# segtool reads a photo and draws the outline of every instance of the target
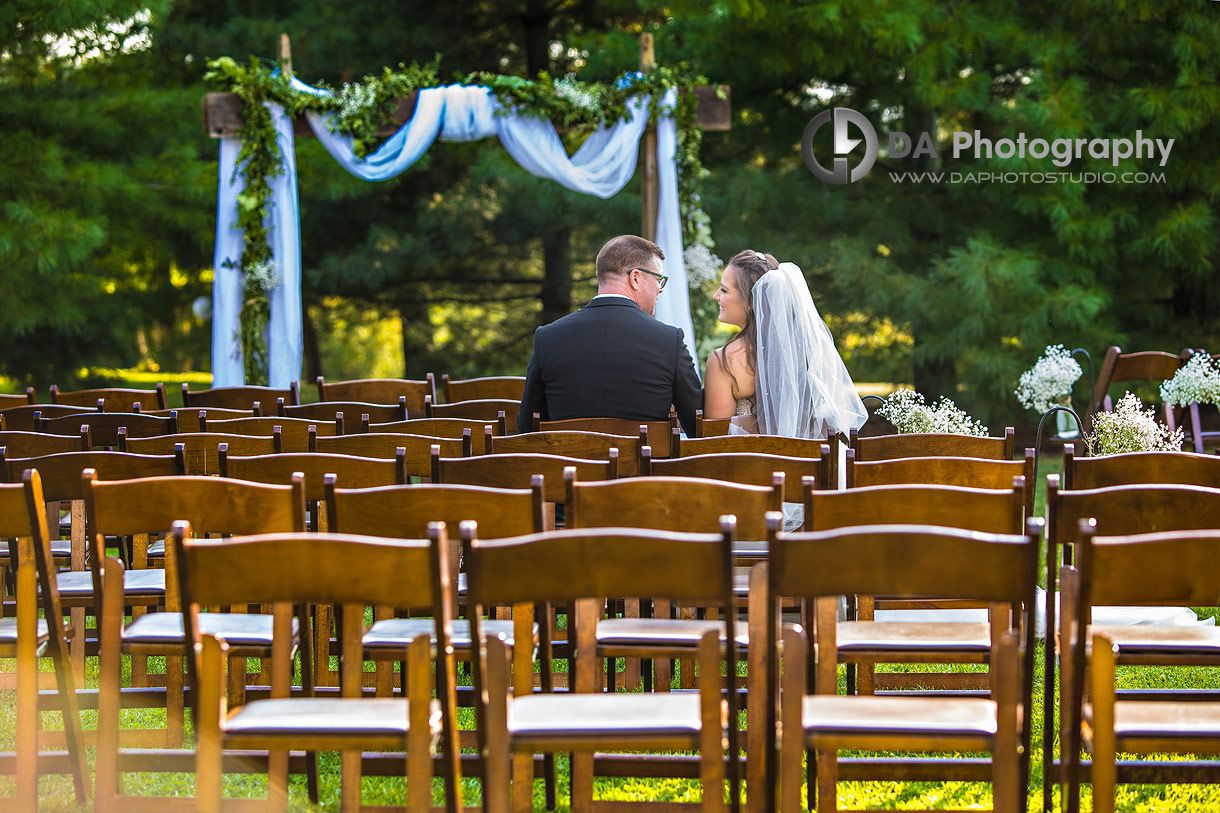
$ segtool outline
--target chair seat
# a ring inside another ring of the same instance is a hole
[[[16,645],[17,639],[17,618],[6,617],[8,618],[0,618],[0,646],[8,648]],[[37,630],[38,646],[44,645],[49,638],[49,630],[45,619],[39,618],[37,622]],[[13,655],[6,655],[3,657],[13,657]]]
[[[613,618],[599,621],[597,625],[597,642],[599,646],[614,647],[668,647],[697,648],[702,634],[708,630],[720,631],[722,643],[724,622],[716,620],[693,620],[658,618]],[[748,630],[745,624],[738,624],[736,639],[739,648],[748,646]]]
[[[127,597],[154,597],[163,596],[165,592],[165,571],[161,569],[139,569],[126,571],[124,575],[124,589]],[[57,574],[58,590],[62,599],[77,599],[91,597],[94,591],[91,571],[68,571]]]
[[[697,739],[701,727],[700,698],[697,693],[597,693],[593,694],[552,694],[530,695],[513,698],[508,711],[508,728],[512,737],[530,741],[557,739],[591,741],[631,738],[684,738]]]
[[[988,624],[968,622],[901,622],[845,621],[838,624],[836,630],[836,643],[840,650],[875,650],[902,652],[917,650],[934,650],[948,652],[989,652],[991,647],[991,632]]]
[[[804,698],[802,721],[806,734],[881,735],[993,737],[997,730],[996,702],[987,699],[970,698],[811,695]]]
[[[199,613],[200,632],[223,638],[231,648],[270,648],[273,640],[273,619],[271,615],[231,613]],[[124,629],[122,639],[125,644],[179,647],[185,644],[182,615],[174,612],[155,612],[140,616]],[[299,629],[298,619],[292,621],[294,638],[298,635]]]
[[[363,644],[366,650],[403,649],[420,633],[430,634],[430,640],[435,642],[434,620],[430,618],[394,618],[375,622],[363,636]],[[470,622],[466,619],[453,619],[450,641],[455,650],[468,652],[471,648]],[[504,635],[507,646],[512,647],[514,642],[513,622],[509,620],[486,620],[483,624],[485,635]],[[533,628],[534,641],[537,642],[538,628],[534,623]]]
[[[334,736],[399,736],[405,738],[409,730],[409,701],[397,698],[282,698],[251,701],[238,709],[223,723],[226,735],[245,736],[321,737]],[[433,730],[439,731],[441,709],[434,701],[429,723]]]
[[[148,558],[165,558],[165,541],[162,539],[151,542],[147,549],[147,554]]]
[[[1138,625],[1094,625],[1090,627],[1091,633],[1104,633],[1119,645],[1123,654],[1136,655],[1149,652],[1170,653],[1220,654],[1220,627],[1207,625],[1185,626]]]
[[[1150,701],[1121,701],[1115,704],[1115,735],[1121,739],[1187,739],[1194,738],[1220,740],[1220,702],[1199,702],[1177,703]],[[1092,720],[1092,707],[1086,709],[1086,718]]]

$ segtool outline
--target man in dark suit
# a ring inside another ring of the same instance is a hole
[[[657,321],[653,316],[657,299],[667,279],[662,273],[663,251],[654,243],[638,236],[624,235],[612,239],[600,249],[596,261],[598,293],[584,308],[536,330],[517,426],[521,432],[532,431],[533,413],[538,412],[543,420],[561,420],[585,417],[618,417],[644,421],[667,419],[672,403],[687,434],[693,436],[695,411],[703,406],[703,393],[681,329]]]

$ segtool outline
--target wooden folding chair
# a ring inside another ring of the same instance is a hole
[[[85,451],[83,435],[50,435],[36,432],[16,431],[0,431],[0,449],[4,450],[5,457],[10,458],[33,457],[43,455],[74,451]]]
[[[644,447],[642,476],[692,477],[759,486],[771,486],[774,472],[782,472],[785,476],[784,502],[803,503],[803,481],[805,477],[813,477],[818,488],[826,488],[829,481],[829,454],[820,458],[792,457],[777,455],[743,452],[694,455],[668,459],[652,460],[650,447]]]
[[[485,756],[484,803],[487,811],[532,810],[532,753],[571,752],[572,810],[587,811],[593,808],[593,752],[606,749],[699,750],[704,810],[724,810],[725,748],[727,739],[731,805],[736,810],[739,797],[736,724],[724,725],[737,719],[736,691],[725,692],[721,675],[722,647],[728,675],[736,675],[737,658],[732,566],[733,518],[723,517],[720,534],[683,534],[620,528],[566,530],[495,541],[476,541],[474,522],[462,525],[463,544],[470,544],[468,571],[473,636],[486,647],[475,663],[474,682],[480,702],[480,749]],[[597,691],[601,655],[595,643],[605,597],[622,595],[664,598],[684,603],[713,604],[721,607],[721,622],[699,638],[700,694],[605,693]],[[500,636],[484,636],[482,616],[487,607],[512,603],[520,640],[535,603],[574,601],[579,615],[575,691],[563,694],[533,693],[533,663],[518,646],[511,666],[513,695],[509,698],[509,654]]]
[[[493,421],[505,429],[504,434],[516,432],[520,404],[518,400],[496,399],[485,399],[469,400],[448,404],[434,405],[430,397],[425,399],[425,418],[448,418],[471,419],[489,422]]]
[[[730,432],[731,418],[719,419],[711,420],[704,417],[703,410],[696,410],[695,427],[694,437],[699,438],[723,436],[727,436]]]
[[[341,751],[341,811],[361,809],[362,750],[406,751],[406,810],[420,812],[432,810],[432,742],[443,733],[447,810],[456,813],[462,808],[453,657],[449,639],[453,610],[444,524],[431,524],[428,540],[387,539],[333,534],[278,534],[215,540],[184,540],[181,567],[185,625],[198,659],[198,810],[219,813],[225,752],[234,749],[269,750],[269,801],[282,808],[287,803],[288,749]],[[226,708],[223,691],[227,644],[200,631],[199,614],[203,607],[246,603],[273,604],[274,626],[271,698],[250,701],[236,709]],[[429,609],[435,620],[437,701],[432,700],[433,673],[429,633],[418,636],[401,654],[408,665],[406,698],[363,698],[362,667],[365,607],[369,605]],[[341,606],[341,697],[290,697],[292,607],[306,602]]]
[[[951,456],[979,458],[997,460],[1013,460],[1015,452],[1015,429],[1007,426],[1003,437],[983,437],[943,433],[911,433],[865,437],[860,437],[856,429],[851,432],[849,438],[849,448],[855,450],[856,462],[884,460],[899,458]]]
[[[475,453],[471,435],[467,431],[461,439],[394,433],[368,433],[311,439],[310,451],[376,458],[397,458],[400,454],[405,455],[405,477],[427,479],[432,477],[431,448],[436,447],[448,455],[465,457]]]
[[[1098,457],[1077,457],[1073,443],[1064,446],[1064,464],[1062,486],[1065,490],[1090,489],[1112,486],[1145,483],[1167,483],[1213,487],[1220,483],[1220,456],[1171,451],[1167,452],[1144,452],[1109,455]]]
[[[105,412],[116,412],[127,413],[137,411],[137,404],[145,410],[168,409],[168,404],[164,384],[158,382],[153,389],[103,388],[61,392],[55,384],[50,385],[50,403],[82,407],[94,407],[102,400]]]
[[[642,426],[647,428],[641,443],[652,447],[654,458],[669,457],[673,456],[674,437],[681,435],[676,415],[671,415],[667,420],[638,420],[622,418],[597,417],[547,421],[541,421],[536,412],[533,423],[534,432],[577,431],[626,436],[632,436],[640,433]]]
[[[242,534],[305,531],[305,486],[300,475],[286,485],[269,485],[216,477],[182,476],[87,482],[86,507],[96,534],[146,537],[163,536],[171,540],[166,556],[165,610],[133,615],[131,624],[123,624],[128,600],[123,586],[104,592],[102,614],[96,798],[103,809],[125,809],[133,804],[152,807],[193,806],[194,800],[123,796],[123,774],[130,771],[192,771],[195,756],[187,750],[168,757],[160,748],[181,749],[184,736],[185,688],[183,678],[183,657],[188,653],[175,565],[178,551],[171,536],[179,519],[195,534]],[[227,641],[232,662],[229,695],[239,702],[246,692],[246,657],[269,658],[272,653],[272,619],[269,615],[240,612],[208,613],[198,616],[202,629]],[[164,657],[165,672],[146,682],[164,684],[161,691],[122,690],[120,681],[123,655],[131,655],[133,667],[143,657]],[[120,710],[126,705],[144,706],[159,698],[166,711],[166,729],[120,730]],[[293,629],[294,640],[303,645],[303,683],[311,687],[309,636]],[[316,799],[316,770],[311,777],[311,798]]]
[[[142,454],[174,454],[180,445],[186,464],[186,473],[194,475],[219,475],[219,446],[226,445],[230,455],[250,456],[282,452],[282,433],[274,432],[271,436],[231,434],[216,432],[198,432],[140,438],[123,438],[119,450]]]
[[[618,477],[636,476],[640,472],[642,457],[642,447],[646,445],[646,432],[638,426],[638,435],[628,436],[579,431],[558,431],[536,432],[501,437],[485,434],[484,454],[516,454],[520,453],[553,455],[605,461],[609,459],[611,449],[618,449]]]
[[[217,408],[249,410],[260,404],[264,413],[271,411],[279,398],[284,398],[286,404],[300,404],[299,382],[293,381],[287,389],[256,386],[233,386],[191,391],[184,382],[182,386],[182,402],[185,407],[213,407]]]
[[[46,434],[80,437],[85,435],[90,448],[100,447],[113,448],[121,445],[120,434],[129,438],[176,434],[179,428],[174,416],[160,417],[138,413],[112,413],[108,412],[85,415],[69,415],[57,418],[39,418],[35,424],[35,431]]]
[[[1064,753],[1067,761],[1065,783],[1066,810],[1079,811],[1079,782],[1087,776],[1093,783],[1093,810],[1109,812],[1115,810],[1115,782],[1215,782],[1220,740],[1220,701],[1180,695],[1171,699],[1126,699],[1115,691],[1115,665],[1131,664],[1209,667],[1212,672],[1220,663],[1220,647],[1197,640],[1193,628],[1144,628],[1130,631],[1120,643],[1110,633],[1090,626],[1090,607],[1098,605],[1214,605],[1220,576],[1220,530],[1177,531],[1127,536],[1098,536],[1095,522],[1082,519],[1078,526],[1076,567],[1065,566],[1060,576],[1063,593],[1064,620],[1061,635],[1072,678],[1062,687],[1067,696]],[[1118,753],[1212,755],[1211,760],[1157,760],[1151,764],[1116,758]],[[1080,757],[1081,745],[1093,752],[1090,765],[1083,765]],[[1090,690],[1087,704],[1085,694],[1086,679]]]
[[[1096,412],[1109,412],[1113,410],[1113,402],[1109,392],[1113,384],[1135,381],[1161,382],[1172,378],[1176,371],[1188,361],[1192,351],[1187,350],[1177,355],[1160,351],[1149,351],[1125,353],[1117,346],[1111,346],[1106,351],[1090,401],[1089,411],[1085,419],[1086,429],[1091,430]],[[1179,411],[1165,403],[1164,408],[1165,421],[1171,430],[1177,426],[1176,416]]]
[[[1008,620],[991,613],[990,622],[892,622],[875,620],[874,609],[976,609],[987,606],[928,594],[913,602],[893,596],[858,594],[848,597],[855,609],[839,624],[837,654],[847,665],[848,693],[873,694],[877,690],[923,688],[949,692],[986,689],[991,683],[988,673],[875,673],[874,666],[879,663],[988,663],[994,631],[1008,625]],[[806,513],[806,529],[813,531],[882,524],[915,524],[948,527],[986,533],[1015,534],[1022,528],[1026,480],[1021,475],[1010,479],[1005,489],[981,489],[953,486],[905,484],[810,492]]]
[[[200,433],[201,418],[209,418],[213,420],[222,420],[247,417],[257,417],[262,414],[261,405],[256,401],[251,409],[229,409],[213,407],[180,407],[164,410],[141,410],[140,414],[145,414],[161,417],[173,416],[177,419],[179,433]]]
[[[427,373],[425,380],[383,379],[361,379],[327,383],[322,375],[316,379],[319,401],[346,401],[385,404],[400,404],[400,398],[405,398],[404,406],[408,412],[408,417],[417,417],[423,414],[425,396],[431,396],[434,402],[436,398],[435,381],[432,373]]]
[[[525,380],[524,376],[498,376],[459,380],[451,379],[448,374],[442,374],[442,383],[445,394],[445,401],[449,404],[470,400],[499,399],[515,400],[519,404],[523,396]]]
[[[53,418],[68,415],[80,415],[101,412],[95,407],[84,407],[64,405],[40,404],[28,404],[0,409],[0,431],[25,431],[32,432],[36,431],[36,422],[38,418]]]
[[[766,720],[779,721],[783,739],[776,749],[776,725],[767,725],[767,793],[777,793],[780,811],[801,810],[802,756],[807,748],[816,754],[809,764],[810,797],[821,813],[836,810],[839,766],[850,763],[852,780],[905,779],[917,771],[920,779],[991,780],[997,812],[1024,811],[1029,769],[1030,722],[1035,641],[1033,612],[1039,549],[1040,520],[1031,520],[1025,535],[1000,535],[918,525],[873,525],[810,533],[780,534],[780,515],[769,516],[771,561],[754,566],[766,576],[767,638]],[[1012,627],[993,637],[990,655],[992,689],[990,698],[947,698],[915,693],[898,696],[836,695],[837,631],[835,619],[838,596],[849,593],[947,597],[1006,605],[1019,620],[1020,636]],[[780,599],[795,597],[816,608],[817,692],[807,695],[808,642],[800,627],[782,630],[783,677],[779,673]],[[841,749],[900,752],[990,752],[990,760],[862,757],[839,759]]]
[[[456,418],[421,418],[395,422],[362,424],[360,431],[374,433],[401,433],[453,438],[461,438],[466,431],[470,432],[477,443],[488,427],[492,427],[492,433],[496,435],[504,435],[508,433],[508,427],[499,421],[490,421]]]
[[[69,503],[69,547],[70,571],[55,573],[54,578],[63,608],[69,612],[73,631],[70,653],[74,674],[78,681],[83,679],[87,639],[95,638],[86,627],[86,615],[97,615],[101,594],[101,562],[105,552],[88,533],[82,473],[89,468],[95,470],[99,479],[129,479],[147,476],[171,476],[184,474],[185,463],[181,456],[136,455],[128,453],[100,451],[81,451],[9,460],[0,458],[0,474],[9,482],[18,481],[26,468],[37,468],[41,477],[49,527],[59,528],[60,502]],[[164,598],[164,571],[156,570],[133,574],[129,588],[133,603],[149,606],[160,604]],[[130,562],[134,552],[124,543],[119,545],[121,555]]]
[[[0,394],[0,410],[11,407],[37,403],[37,397],[32,387],[27,387],[26,394]]]
[[[371,423],[382,423],[399,421],[407,419],[406,397],[400,397],[398,404],[383,404],[348,401],[328,401],[299,405],[285,405],[281,399],[276,405],[277,414],[281,416],[317,420],[330,421],[341,420],[344,427],[351,427],[353,431],[362,425],[365,420]]]
[[[674,457],[741,452],[759,454],[766,454],[817,459],[822,456],[823,446],[828,446],[828,441],[823,439],[790,438],[781,436],[749,434],[735,434],[683,439],[678,436],[673,439]]]
[[[1062,490],[1059,475],[1048,475],[1047,488],[1047,631],[1055,630],[1057,617],[1053,585],[1062,565],[1073,563],[1073,544],[1078,536],[1081,520],[1093,519],[1090,532],[1111,536],[1220,528],[1220,489],[1199,486],[1156,483],[1124,485],[1078,490]],[[1131,627],[1104,626],[1095,628],[1120,646],[1132,644],[1140,651],[1149,651],[1157,635],[1167,635],[1165,646],[1173,650],[1220,654],[1220,630],[1213,626],[1182,629],[1140,625]],[[1050,806],[1057,762],[1053,757],[1056,661],[1052,652],[1046,658],[1044,672],[1044,806]],[[1067,664],[1059,658],[1060,703],[1070,700],[1065,688],[1073,679]],[[1143,699],[1164,699],[1164,692],[1119,691],[1120,696],[1137,696]],[[1065,727],[1070,716],[1061,704],[1060,719]]]
[[[57,593],[40,476],[36,469],[26,469],[18,483],[0,486],[0,535],[16,542],[16,618],[0,618],[0,657],[15,658],[16,754],[0,755],[0,760],[16,778],[16,809],[37,810],[39,775],[51,773],[71,774],[78,805],[87,801],[85,748],[78,709],[77,687],[70,666],[62,611]],[[38,663],[39,654],[52,658],[56,688],[50,705],[63,713],[62,739],[67,752],[44,752],[39,740],[54,738],[54,732],[41,732]],[[40,607],[44,617],[38,617]]]
[[[949,485],[986,489],[1009,488],[1014,477],[1022,475],[1031,487],[1027,488],[1024,515],[1027,519],[1033,515],[1035,499],[1034,480],[1035,449],[1026,447],[1023,460],[1010,460],[949,456],[910,457],[861,462],[855,461],[855,449],[848,449],[845,460],[846,487],[905,484]]]
[[[281,449],[285,452],[306,452],[309,448],[310,429],[314,429],[317,436],[329,436],[345,434],[341,422],[333,419],[329,421],[298,418],[278,417],[258,417],[242,418],[213,421],[201,415],[200,422],[200,431],[231,434],[272,436],[278,427],[281,440]]]

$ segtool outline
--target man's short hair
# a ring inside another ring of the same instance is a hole
[[[599,284],[629,272],[634,268],[646,265],[655,257],[663,260],[666,256],[656,243],[636,235],[620,235],[606,242],[599,251],[595,262],[596,274]]]

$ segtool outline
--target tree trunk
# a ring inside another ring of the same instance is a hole
[[[324,375],[322,365],[318,334],[307,305],[302,307],[302,320],[305,370],[304,380],[308,382],[315,382],[318,376]]]
[[[404,363],[403,378],[418,380],[423,379],[428,371],[425,355],[421,350],[427,346],[427,342],[421,340],[419,336],[421,324],[427,324],[428,312],[427,306],[416,301],[402,301],[398,306],[401,327]]]
[[[547,324],[571,312],[572,299],[570,241],[571,227],[563,226],[543,235],[545,276],[541,296],[542,303],[541,324]]]

